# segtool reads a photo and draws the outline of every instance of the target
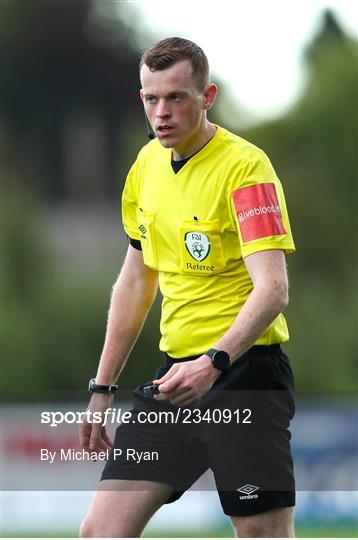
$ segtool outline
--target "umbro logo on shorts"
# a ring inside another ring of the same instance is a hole
[[[246,484],[237,489],[238,492],[245,494],[244,496],[240,496],[240,500],[247,499],[256,499],[258,498],[258,494],[253,493],[260,489],[258,486],[250,485],[251,484]]]
[[[261,488],[257,487],[259,486],[249,485],[251,484],[246,484],[237,489],[237,491],[238,491],[245,494],[251,494]]]

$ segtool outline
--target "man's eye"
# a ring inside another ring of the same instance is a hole
[[[177,102],[181,100],[181,96],[177,95],[173,95],[172,97],[171,95],[171,100],[175,102]]]
[[[156,102],[156,98],[154,96],[150,96],[146,98],[147,103],[150,103],[151,104]]]

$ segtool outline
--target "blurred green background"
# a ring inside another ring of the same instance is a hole
[[[11,398],[15,387],[27,399],[29,390],[41,400],[42,390],[57,392],[82,390],[96,371],[104,336],[111,287],[120,269],[127,246],[120,219],[120,197],[127,171],[140,147],[147,142],[142,109],[137,93],[139,86],[137,67],[141,52],[135,30],[121,16],[121,8],[97,9],[101,2],[79,1],[3,1],[1,5],[1,25],[0,44],[3,62],[0,102],[2,195],[2,313],[3,389]],[[356,245],[357,219],[357,43],[347,35],[331,11],[323,13],[320,27],[307,46],[304,56],[307,78],[305,89],[296,104],[280,118],[258,124],[250,128],[224,125],[267,151],[284,185],[297,252],[288,258],[292,300],[286,312],[292,340],[285,347],[292,360],[296,376],[296,392],[301,395],[352,396],[356,390],[357,372],[357,288]],[[133,388],[151,374],[158,361],[160,297],[150,317],[120,380],[121,388]],[[209,119],[221,123],[219,111],[225,107],[225,87],[221,100]]]

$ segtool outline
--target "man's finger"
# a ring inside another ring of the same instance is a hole
[[[195,399],[195,395],[194,395],[191,390],[190,392],[182,393],[183,394],[178,394],[173,398],[169,398],[170,403],[177,406],[182,406],[190,403]]]
[[[166,394],[160,393],[158,394],[156,394],[153,396],[155,400],[160,401],[164,401],[168,400],[168,396]]]
[[[200,405],[200,399],[197,399],[195,395],[191,394],[189,398],[185,398],[185,400],[179,404],[180,406],[181,407],[189,405],[194,405],[194,401],[198,401],[197,402],[195,405],[197,407],[201,406]]]
[[[153,384],[157,385],[162,384],[168,380],[173,377],[173,376],[178,370],[180,366],[178,364],[174,364],[164,376],[159,379],[153,380]]]
[[[178,373],[174,375],[169,379],[165,382],[159,385],[158,389],[160,393],[164,393],[168,394],[178,386],[182,380],[182,376]]]
[[[102,427],[93,425],[90,440],[90,445],[89,443],[90,450],[95,450],[99,442],[100,438],[100,430],[101,428]]]
[[[84,424],[80,427],[79,434],[79,442],[82,447],[84,446],[88,446],[89,444],[90,439],[91,425],[89,424]]]
[[[180,379],[179,381],[176,379],[172,379],[158,386],[158,389],[159,393],[164,394],[168,394],[177,387],[180,382]]]
[[[102,433],[102,439],[108,446],[112,447],[113,443],[113,442],[108,435],[105,429],[104,429]]]
[[[190,393],[193,393],[194,389],[187,386],[184,388],[179,385],[172,390],[173,391],[167,392],[168,397],[171,402],[175,399],[180,396],[183,396]]]
[[[101,440],[97,445],[97,450],[106,451],[111,449],[111,446],[107,445],[106,443]]]

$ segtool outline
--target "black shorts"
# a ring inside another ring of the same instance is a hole
[[[142,391],[151,381],[133,391],[135,398],[130,422],[118,427],[111,452],[102,474],[101,480],[115,479],[146,480],[167,483],[174,489],[168,503],[176,500],[208,469],[212,470],[220,500],[225,514],[232,516],[252,515],[279,507],[295,506],[295,487],[290,442],[291,437],[289,426],[295,410],[293,395],[293,376],[289,361],[278,345],[267,346],[254,346],[231,366],[229,370],[218,378],[212,388],[197,402],[188,407],[178,408],[167,402],[159,402]],[[153,380],[162,376],[177,361],[185,361],[189,359],[174,360],[167,357],[165,364],[158,369]]]

